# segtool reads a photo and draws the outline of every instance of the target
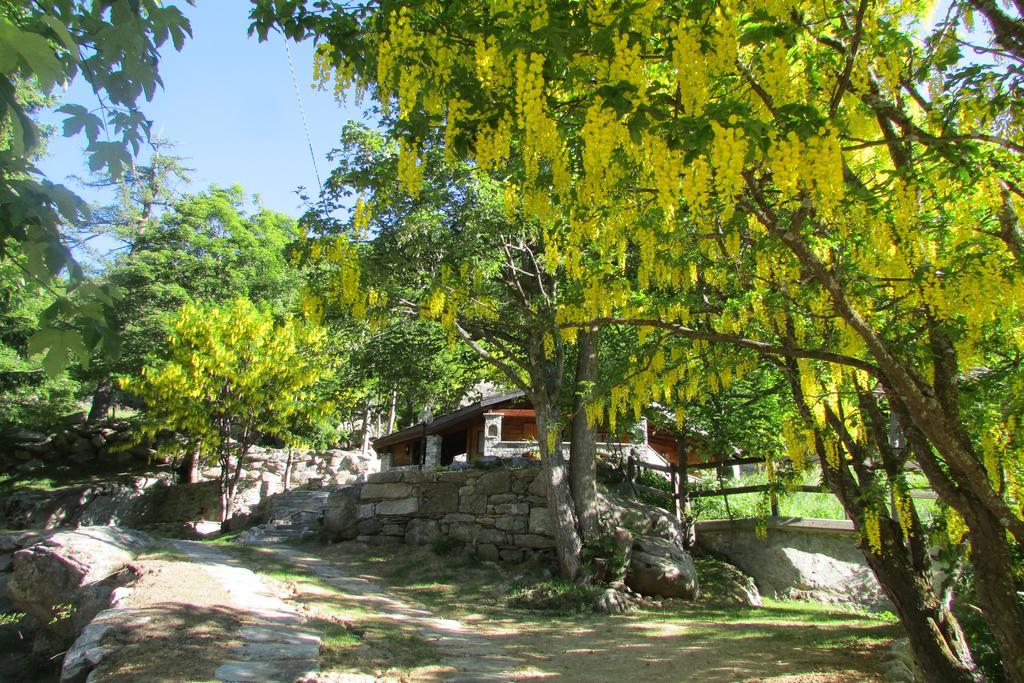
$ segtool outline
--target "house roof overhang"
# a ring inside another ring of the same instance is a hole
[[[511,402],[524,397],[524,392],[520,391],[490,396],[450,413],[437,417],[428,423],[420,422],[411,426],[373,440],[373,447],[377,450],[440,432],[463,421],[484,413],[503,404]]]

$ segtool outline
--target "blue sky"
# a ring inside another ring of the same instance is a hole
[[[258,194],[264,205],[293,216],[301,214],[301,203],[294,191],[297,187],[316,188],[316,179],[299,110],[283,37],[273,33],[264,44],[247,36],[249,4],[248,0],[198,0],[196,8],[176,2],[192,22],[193,36],[179,53],[168,43],[163,48],[160,70],[165,85],[152,102],[142,104],[147,117],[153,120],[153,133],[177,144],[176,154],[186,158],[185,165],[194,169],[192,190],[200,190],[211,184],[241,184],[249,195]],[[354,104],[339,105],[330,93],[311,89],[313,44],[288,44],[321,177],[325,178],[331,167],[324,156],[336,145],[342,125],[349,119],[363,119],[360,109]],[[89,201],[104,201],[104,197],[67,179],[70,175],[87,176],[83,136],[66,139],[58,136],[49,144],[50,156],[39,165],[52,181],[67,183]],[[76,80],[64,99],[89,106],[97,101],[89,89]],[[46,120],[59,123],[60,114]]]

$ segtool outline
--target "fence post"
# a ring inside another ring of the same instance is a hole
[[[674,484],[673,489],[676,518],[683,523],[684,531],[684,543],[688,549],[695,545],[695,528],[690,515],[690,504],[687,467],[688,459],[684,435],[678,435],[676,441],[678,465],[673,468]]]
[[[627,480],[631,486],[635,483],[636,469],[633,450],[628,448],[627,465]]]

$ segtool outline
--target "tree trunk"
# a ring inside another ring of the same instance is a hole
[[[368,456],[370,451],[371,432],[370,425],[370,419],[371,407],[369,399],[367,399],[362,417],[362,424],[363,430],[361,446],[361,452],[364,457]]]
[[[557,409],[544,401],[534,401],[537,418],[538,439],[542,462],[542,474],[545,478],[549,511],[552,517],[559,565],[562,577],[574,581],[580,573],[582,544],[577,528],[577,521],[570,489],[566,464],[561,450],[559,421]]]
[[[104,420],[107,416],[113,403],[115,394],[115,388],[109,375],[100,380],[93,396],[89,413],[88,412],[87,422],[93,424]]]
[[[880,515],[879,523],[880,547],[877,552],[861,543],[865,559],[883,590],[892,602],[904,628],[915,660],[928,681],[977,681],[979,677],[958,622],[934,590],[929,563],[926,554],[914,552],[913,539],[906,539],[898,525],[886,516]],[[828,422],[834,432],[815,432],[815,449],[829,488],[840,501],[859,532],[868,507],[863,492],[870,488],[873,471],[866,466],[867,453],[845,430],[844,423],[830,409],[826,408]],[[808,424],[813,424],[813,419],[799,382],[799,374],[794,357],[786,357],[786,372],[792,395],[801,414]],[[824,438],[837,438],[851,461],[841,456],[837,467],[829,465],[824,443]],[[911,509],[915,533],[923,533],[915,512]],[[881,438],[883,433],[874,425],[871,435]],[[878,444],[880,451],[888,447],[884,444]]]
[[[589,396],[598,377],[598,328],[590,327],[579,332],[578,343],[579,353],[576,370],[569,466],[571,492],[584,543],[593,542],[600,534],[597,501],[596,476],[596,433],[588,418],[586,410]]]
[[[290,480],[293,463],[293,449],[289,447],[287,453],[286,464],[283,477],[283,491],[288,492],[290,489]]]
[[[391,394],[388,417],[386,435],[395,432],[397,408],[397,397],[398,395],[397,388],[392,390]]]
[[[177,469],[178,484],[190,484],[195,483],[198,479],[199,465],[202,441],[199,441],[191,446]]]
[[[864,549],[864,554],[870,568],[894,606],[907,635],[915,661],[928,681],[976,681],[981,679],[974,665],[958,622],[935,592],[929,576],[912,568],[906,560],[897,525],[888,519],[881,519],[880,524],[883,546],[882,554],[877,555],[869,549]]]
[[[984,506],[975,504],[973,513],[965,516],[972,549],[970,556],[975,578],[974,587],[984,618],[999,646],[1007,679],[1016,683],[1024,683],[1024,608],[1018,595],[1014,578],[1012,557],[1006,543],[1006,529],[990,513]]]
[[[930,484],[939,491],[945,482],[953,485],[945,487],[959,494],[948,497],[947,502],[965,519],[973,546],[972,561],[976,571],[977,592],[985,618],[998,643],[1009,681],[1024,683],[1024,610],[1018,599],[1005,600],[1015,582],[1012,565],[999,559],[1009,555],[1011,543],[1003,531],[993,532],[987,520],[994,520],[1020,544],[1024,544],[1024,522],[991,485],[986,472],[956,412],[955,387],[958,375],[954,349],[933,320],[928,330],[935,378],[931,385],[911,365],[901,360],[882,337],[856,310],[838,278],[825,266],[795,232],[779,229],[778,236],[829,293],[836,312],[862,340],[879,367],[886,392],[890,399],[900,404],[908,419],[907,427],[915,427],[934,449],[939,457],[933,456],[930,449],[922,457],[936,461],[921,464]]]

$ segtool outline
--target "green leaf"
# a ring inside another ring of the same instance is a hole
[[[52,347],[60,342],[61,334],[59,330],[52,328],[43,328],[32,335],[29,339],[27,345],[27,352],[30,357]]]
[[[44,358],[42,363],[44,371],[51,377],[56,377],[67,367],[68,361],[68,353],[66,348],[60,345],[56,345],[52,347]]]
[[[52,16],[48,15],[43,15],[40,19],[53,30],[59,40],[72,55],[77,62],[79,58],[79,49],[71,34],[68,30],[59,20]]]
[[[63,67],[46,38],[38,34],[20,29],[5,19],[0,17],[0,43],[6,44],[8,48],[18,53],[23,63],[27,68],[26,75],[33,75],[37,77],[43,91],[48,92],[52,87],[63,75]]]

